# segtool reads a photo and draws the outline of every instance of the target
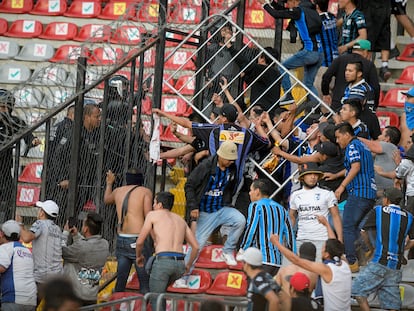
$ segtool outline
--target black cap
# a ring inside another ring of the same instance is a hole
[[[322,142],[319,144],[317,144],[315,148],[319,153],[324,154],[328,156],[333,157],[337,156],[338,152],[338,148],[336,144],[331,142],[332,141],[325,141],[327,142]]]
[[[392,204],[394,204],[399,205],[403,197],[402,191],[399,189],[392,187],[385,189],[384,190],[383,194],[385,198],[389,199]]]
[[[313,162],[309,162],[299,166],[299,179],[304,176],[304,175],[313,173],[318,174],[322,177],[323,173],[319,168],[318,164],[317,164]]]
[[[235,106],[233,105],[225,103],[221,108],[220,113],[220,114],[225,117],[227,118],[227,119],[230,123],[234,123],[237,119],[237,110]]]
[[[318,125],[320,133],[322,133],[330,142],[334,143],[336,142],[335,131],[335,125],[329,122],[323,122]]]

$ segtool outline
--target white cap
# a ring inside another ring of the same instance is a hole
[[[261,266],[262,264],[262,252],[258,249],[254,247],[248,247],[240,257],[240,260],[244,261],[249,264],[253,266]]]
[[[47,200],[43,202],[40,201],[36,202],[36,206],[41,208],[50,216],[55,218],[57,217],[59,212],[59,208],[57,204],[53,201],[51,200]]]
[[[14,233],[17,233],[18,236],[20,236],[20,227],[19,223],[14,220],[9,220],[7,221],[1,225],[1,231],[8,237],[12,237],[10,236]]]

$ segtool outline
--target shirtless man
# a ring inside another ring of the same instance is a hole
[[[149,291],[149,277],[143,268],[138,267],[135,263],[136,259],[135,245],[136,240],[140,233],[144,222],[144,218],[151,209],[153,196],[151,190],[142,186],[144,179],[142,173],[135,169],[130,169],[126,174],[126,185],[112,190],[116,177],[112,171],[107,172],[104,200],[105,204],[116,204],[116,209],[118,222],[117,229],[118,234],[116,248],[116,255],[118,264],[117,269],[117,280],[115,288],[115,292],[120,292],[125,291],[125,288],[132,264],[135,264],[140,286],[140,292],[144,294]]]
[[[177,279],[181,277],[185,272],[189,272],[199,250],[198,243],[193,233],[184,220],[178,215],[171,212],[174,200],[174,196],[168,192],[159,192],[154,199],[153,210],[148,214],[146,218],[140,234],[136,242],[136,259],[138,266],[143,266],[145,260],[142,251],[146,237],[151,233],[154,239],[155,249],[155,259],[153,262],[150,275],[150,291],[154,293],[164,293],[169,285]],[[186,266],[184,262],[183,245],[184,239],[191,247],[191,254]],[[156,310],[156,298],[151,299],[152,310]]]

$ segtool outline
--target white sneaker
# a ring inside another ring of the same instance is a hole
[[[239,250],[236,256],[236,260],[238,261],[242,261],[243,259],[244,250],[243,249],[239,249]]]
[[[176,288],[188,288],[187,281],[187,279],[183,278],[179,278],[181,279],[178,279],[174,282],[173,287]]]
[[[231,253],[224,253],[223,251],[223,256],[225,261],[227,265],[232,266],[233,266],[237,265],[237,261],[235,259],[233,254]]]

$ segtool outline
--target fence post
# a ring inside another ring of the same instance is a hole
[[[20,158],[21,143],[18,141],[15,146],[14,164],[13,169],[13,185],[10,185],[13,187],[12,194],[12,198],[11,214],[13,218],[13,220],[16,213],[16,202],[17,194],[18,178],[19,174]],[[10,215],[6,215],[7,217]],[[5,221],[7,220],[9,219],[5,219]]]
[[[40,197],[41,201],[44,201],[46,196],[46,185],[48,174],[50,174],[49,169],[49,165],[48,165],[50,160],[49,157],[49,152],[50,148],[49,144],[50,140],[51,122],[51,119],[48,119],[46,122],[45,142],[44,155],[43,159],[42,176]]]

